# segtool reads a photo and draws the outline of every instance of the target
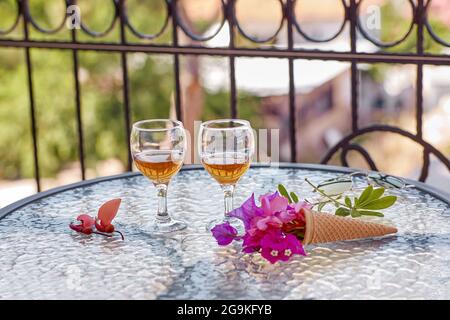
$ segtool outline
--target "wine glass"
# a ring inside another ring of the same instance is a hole
[[[156,119],[154,120],[145,120],[134,123],[131,134],[131,152],[136,166],[141,173],[152,181],[157,190],[158,202],[158,209],[155,221],[144,226],[143,229],[147,232],[154,234],[172,232],[184,229],[186,225],[184,222],[173,220],[170,216],[167,209],[167,192],[169,183],[172,177],[175,176],[182,166],[186,148],[186,137],[185,130],[181,122],[167,119]]]
[[[254,151],[254,136],[253,131],[249,122],[245,120],[231,119],[224,119],[220,120],[213,120],[202,123],[199,130],[199,140],[198,147],[201,160],[203,165],[206,170],[220,185],[224,194],[225,220],[230,220],[227,214],[233,210],[233,196],[236,184],[249,168]],[[208,229],[220,222],[220,220],[214,220],[208,224]]]

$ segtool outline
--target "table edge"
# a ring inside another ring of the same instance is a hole
[[[120,174],[81,181],[50,189],[46,191],[38,193],[15,202],[0,209],[0,219],[17,210],[33,202],[44,198],[53,195],[73,189],[88,186],[93,184],[141,175],[141,172],[127,172]],[[274,163],[272,164],[252,164],[250,168],[267,168],[296,169],[302,169],[343,173],[349,173],[357,171],[366,171],[361,169],[319,164],[295,163]],[[434,187],[418,181],[402,178],[420,190],[429,194],[442,201],[450,206],[450,194],[447,193]],[[200,165],[184,165],[180,171],[201,170],[204,168]]]

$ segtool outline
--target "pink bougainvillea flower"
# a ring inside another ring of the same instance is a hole
[[[281,231],[279,226],[272,224],[268,224],[266,229],[263,230],[256,228],[249,229],[242,237],[243,241],[243,249],[242,251],[247,253],[258,252],[261,250],[261,240],[266,234],[271,233],[278,233]]]
[[[271,201],[279,195],[278,191],[277,191],[273,193],[267,193],[263,195],[262,194],[259,198],[260,202],[263,202],[261,201],[263,198],[267,198],[269,201],[269,202]]]
[[[286,261],[296,254],[305,255],[301,240],[304,236],[306,225],[304,213],[304,209],[312,207],[308,203],[301,201],[297,203],[289,204],[289,200],[277,192],[273,193],[269,193],[259,197],[260,207],[256,204],[254,194],[242,204],[242,206],[230,212],[228,216],[240,219],[243,223],[245,228],[245,234],[238,238],[236,229],[226,222],[213,228],[212,232],[219,245],[228,245],[234,240],[243,240],[242,247],[242,251],[246,253],[251,253],[260,252],[263,257],[273,263],[280,261]]]
[[[280,196],[278,192],[276,192],[272,194],[267,194],[263,196],[260,197],[261,206],[264,213],[264,215],[269,216],[267,215],[272,215],[277,212],[285,211],[288,206],[289,202],[288,201],[285,197],[281,196]]]
[[[221,224],[219,224],[212,228],[211,231],[213,235],[217,241],[219,245],[224,246],[228,245],[229,244],[234,240],[240,239],[241,238],[237,236],[238,233],[236,229],[227,222]]]
[[[302,209],[312,209],[313,207],[313,205],[307,202],[303,201],[299,201],[299,202],[294,204],[294,208],[296,212],[298,212]]]
[[[81,222],[79,223],[70,223],[70,225],[69,225],[72,230],[86,234],[90,234],[93,232],[93,228],[95,223],[95,219],[92,217],[86,214],[82,214],[77,217],[77,221]]]
[[[268,228],[272,226],[272,227],[276,227],[281,228],[283,223],[282,220],[275,216],[267,216],[256,220],[256,227],[260,230],[264,231]]]
[[[260,251],[261,247],[260,242],[261,240],[265,235],[267,233],[257,229],[252,229],[249,231],[242,237],[243,241],[243,249],[242,251],[246,253],[251,253]]]
[[[228,215],[239,219],[243,222],[246,230],[257,228],[258,222],[262,219],[264,219],[263,221],[259,223],[260,228],[265,229],[267,223],[273,223],[278,225],[280,223],[279,219],[265,219],[263,218],[272,216],[279,211],[286,210],[288,203],[286,199],[278,194],[278,192],[271,194],[267,194],[260,197],[261,207],[257,207],[253,193],[250,198],[245,201],[242,206],[238,208],[231,211]]]
[[[293,255],[297,254],[306,256],[306,254],[301,243],[297,238],[297,237],[291,234],[284,235],[284,234],[280,232],[276,233],[272,232],[273,233],[267,233],[261,240],[261,255],[266,259],[272,264],[278,261],[288,261]]]
[[[114,199],[104,203],[98,210],[97,218],[95,222],[96,229],[102,232],[110,233],[115,232],[114,227],[111,223],[117,214],[119,207],[121,203],[121,199]]]
[[[263,216],[263,210],[256,205],[253,193],[242,205],[241,207],[235,209],[228,213],[228,216],[237,218],[241,220],[244,224],[245,230],[251,229],[254,225],[254,221],[256,217]]]

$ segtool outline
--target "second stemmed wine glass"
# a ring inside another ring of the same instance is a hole
[[[187,224],[172,219],[168,213],[167,208],[167,191],[169,183],[172,177],[176,175],[182,166],[186,148],[186,137],[185,130],[181,122],[167,119],[157,119],[153,120],[145,120],[137,122],[133,125],[131,136],[131,152],[136,166],[141,173],[152,181],[157,190],[158,200],[158,209],[155,222],[144,226],[143,229],[147,232],[154,234],[165,233],[177,231],[185,228]]]
[[[235,185],[248,169],[254,152],[254,136],[253,131],[249,122],[245,120],[231,119],[223,119],[209,121],[202,123],[199,132],[199,141],[198,145],[200,157],[203,165],[208,173],[219,183],[224,193],[225,219],[228,219],[227,213],[233,210],[233,194],[235,189]],[[208,225],[208,229],[221,221],[214,220]]]

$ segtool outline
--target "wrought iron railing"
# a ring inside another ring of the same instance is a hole
[[[337,152],[341,151],[340,157],[343,164],[348,166],[347,155],[349,151],[359,152],[366,160],[371,169],[377,170],[376,165],[366,150],[362,146],[351,142],[358,136],[373,132],[389,132],[401,135],[414,141],[423,147],[423,163],[419,181],[426,181],[430,164],[430,155],[435,155],[450,171],[450,159],[423,139],[423,65],[443,65],[450,66],[450,55],[427,54],[424,49],[424,36],[426,31],[434,41],[445,47],[450,47],[450,43],[441,38],[434,31],[427,18],[427,12],[432,0],[409,0],[413,16],[408,32],[400,39],[394,42],[386,43],[374,38],[362,27],[359,17],[359,8],[363,0],[341,0],[345,13],[342,26],[337,33],[327,39],[315,39],[305,32],[294,13],[295,0],[279,0],[282,12],[280,26],[274,34],[265,39],[259,39],[247,34],[240,24],[235,13],[236,0],[222,0],[223,20],[222,27],[227,21],[230,35],[229,47],[212,48],[204,46],[179,45],[179,31],[198,43],[213,38],[217,33],[203,37],[191,31],[185,24],[178,11],[177,0],[165,0],[167,15],[162,29],[154,35],[140,33],[131,23],[127,13],[127,0],[112,0],[115,10],[115,15],[110,26],[103,32],[94,32],[81,22],[81,30],[72,29],[71,34],[71,41],[47,40],[31,40],[30,35],[30,28],[46,34],[52,34],[61,30],[65,23],[52,30],[43,29],[35,20],[30,12],[28,0],[17,0],[18,7],[17,16],[13,25],[6,30],[0,30],[0,47],[24,48],[26,55],[26,61],[32,132],[35,176],[38,190],[40,190],[40,180],[35,103],[33,87],[33,66],[30,55],[30,48],[71,50],[73,60],[73,73],[75,85],[76,113],[79,158],[83,179],[85,179],[85,163],[80,88],[78,52],[88,50],[120,53],[124,87],[123,92],[124,103],[123,114],[126,126],[124,138],[128,142],[130,127],[130,103],[127,58],[127,53],[135,52],[172,54],[174,61],[174,78],[175,106],[177,118],[181,120],[184,110],[181,96],[180,73],[180,55],[204,55],[225,57],[229,58],[230,98],[231,117],[238,117],[235,61],[235,57],[270,57],[287,59],[289,68],[289,130],[292,162],[296,161],[297,130],[294,61],[300,59],[326,60],[349,62],[351,66],[351,133],[330,149],[321,162],[327,164]],[[397,127],[388,125],[374,125],[361,128],[358,121],[358,63],[380,63],[413,64],[417,67],[416,89],[416,134]],[[339,36],[345,29],[345,25],[349,25],[350,50],[345,52],[299,49],[294,47],[294,33],[299,32],[307,41],[318,42],[328,42]],[[414,53],[389,53],[381,50],[374,53],[357,52],[357,37],[358,33],[381,49],[393,47],[403,42],[415,29],[417,33],[416,49]],[[236,42],[237,34],[254,43],[268,42],[286,30],[288,42],[286,48],[253,48],[239,47]],[[127,40],[127,30],[140,39],[156,39],[172,24],[172,41],[170,45],[132,43]],[[79,42],[77,35],[83,33],[98,38],[103,37],[118,26],[120,33],[120,42]],[[16,40],[8,37],[18,26],[22,18],[24,39]],[[76,0],[66,0],[66,6],[76,5]],[[128,169],[131,169],[132,159],[128,156]]]

